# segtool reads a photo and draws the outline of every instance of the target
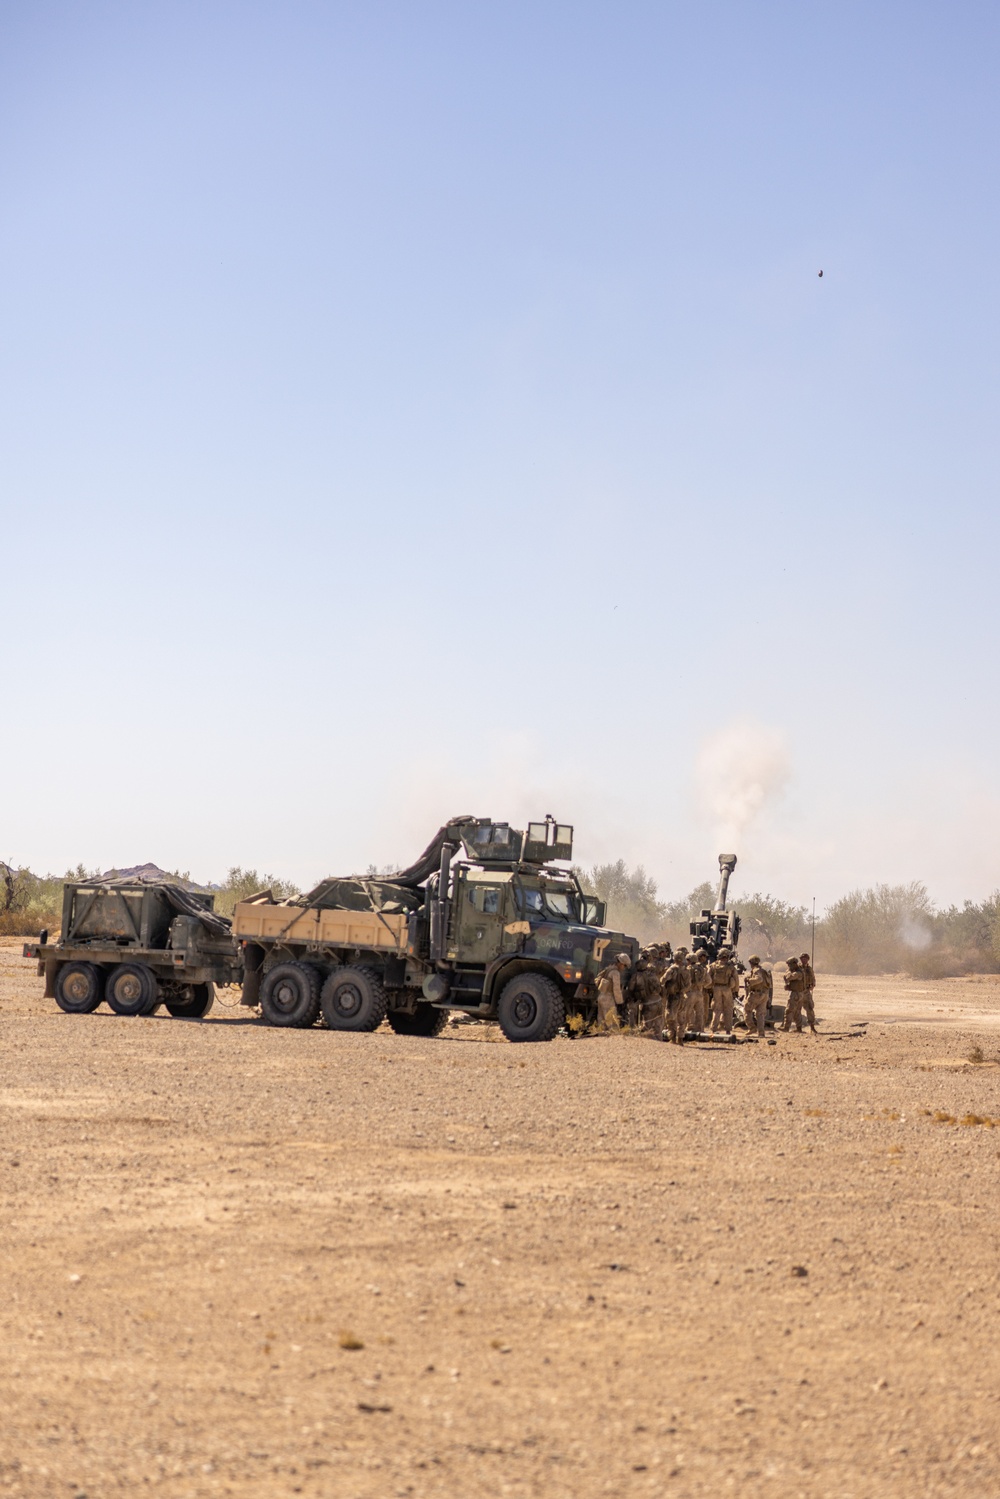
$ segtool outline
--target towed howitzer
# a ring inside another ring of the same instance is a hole
[[[714,910],[703,909],[698,917],[690,922],[691,945],[693,950],[704,949],[710,960],[714,960],[723,946],[731,947],[735,956],[741,925],[739,916],[727,910],[726,905],[729,880],[736,866],[737,855],[721,854],[719,858],[720,877]]]

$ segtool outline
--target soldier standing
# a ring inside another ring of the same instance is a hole
[[[787,972],[784,977],[784,984],[788,997],[782,1030],[788,1032],[793,1021],[798,1033],[802,1033],[803,1008],[805,988],[805,976],[799,966],[799,959],[793,956],[786,959]]]
[[[751,1035],[756,1027],[758,1039],[764,1039],[767,1011],[772,991],[771,976],[768,970],[762,968],[759,956],[753,954],[749,959],[749,968],[744,980],[745,995],[744,1004],[745,1021]]]
[[[631,1029],[638,1028],[647,987],[649,974],[654,962],[654,947],[648,947],[641,950],[636,966],[627,983],[625,992],[627,1025]]]
[[[818,1034],[815,1022],[815,1008],[813,994],[815,987],[815,974],[809,953],[802,953],[799,960],[804,978],[804,989],[803,1000],[805,1015],[812,1034]]]
[[[622,976],[631,964],[627,953],[621,952],[616,957],[614,961],[599,972],[597,978],[598,1031],[620,1030],[618,1007],[622,1004]]]
[[[687,976],[686,949],[682,947],[677,949],[663,975],[661,982],[666,1008],[666,1016],[670,1042],[682,1045],[687,1030],[689,1015],[689,997],[690,993]]]
[[[706,950],[697,948],[689,957],[690,971],[689,981],[691,993],[690,1018],[691,1028],[700,1033],[706,1031],[708,1019],[708,1008],[707,993],[709,985],[709,977]]]
[[[716,1033],[721,1021],[727,1034],[732,1034],[735,996],[738,985],[738,971],[734,961],[732,947],[727,944],[720,948],[718,956],[709,966],[709,975],[712,988],[712,1011],[711,1032]]]

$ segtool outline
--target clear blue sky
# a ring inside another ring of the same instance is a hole
[[[455,3],[50,3],[0,4],[0,497],[4,680],[0,745],[0,856],[51,869],[153,860],[210,878],[237,861],[300,878],[411,857],[448,813],[555,814],[576,821],[580,857],[641,859],[672,895],[712,872],[722,831],[699,795],[696,767],[706,741],[740,723],[779,746],[788,775],[741,837],[738,885],[820,903],[859,883],[925,878],[937,900],[979,898],[1000,882],[997,764],[998,204],[1000,13],[991,4]]]

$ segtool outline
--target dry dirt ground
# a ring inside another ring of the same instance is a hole
[[[272,1031],[232,1009],[201,1022],[62,1015],[10,941],[0,948],[0,1184],[3,1297],[0,1307],[0,1496],[324,1496],[328,1499],[441,1496],[804,1496],[831,1499],[1000,1494],[1000,1364],[997,1267],[1000,1128],[964,1120],[1000,1120],[1000,982],[819,979],[820,1037],[781,1036],[776,1046],[667,1046],[627,1037],[512,1047],[485,1029],[463,1024],[437,1040]]]

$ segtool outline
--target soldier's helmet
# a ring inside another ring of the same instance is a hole
[[[796,956],[792,956],[786,959],[786,963],[789,968],[797,968],[799,965],[799,960]]]
[[[685,946],[681,946],[676,949],[674,956],[679,959],[687,955],[688,950]]]
[[[800,956],[800,962],[809,962],[811,961],[809,953],[802,953]]]
[[[631,966],[631,959],[629,954],[623,951],[618,953],[616,956],[615,961],[626,966]]]
[[[731,955],[733,951],[732,944],[727,943],[720,946],[719,953],[720,957]]]
[[[748,960],[751,967],[760,965],[760,959],[758,955],[751,955]]]

